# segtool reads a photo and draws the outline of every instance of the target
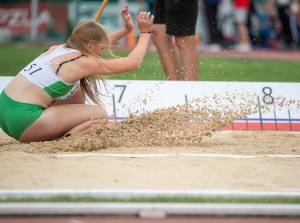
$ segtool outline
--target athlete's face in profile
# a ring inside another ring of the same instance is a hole
[[[91,43],[89,49],[89,51],[93,54],[98,56],[102,56],[102,54],[103,48],[104,48],[102,44],[99,44]]]

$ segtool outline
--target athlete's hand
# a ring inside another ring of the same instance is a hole
[[[150,12],[147,12],[143,11],[139,13],[137,17],[137,25],[141,33],[142,32],[151,32],[151,28],[153,23],[154,18],[153,14],[150,18]]]
[[[128,9],[128,5],[126,4],[125,3],[125,8],[121,11],[121,15],[124,21],[125,27],[129,34],[134,28],[134,23],[132,18],[130,14]]]

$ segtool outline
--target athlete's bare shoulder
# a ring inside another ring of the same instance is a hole
[[[46,56],[47,55],[53,51],[57,48],[63,45],[61,44],[59,45],[54,45],[49,47],[42,55],[42,56]]]

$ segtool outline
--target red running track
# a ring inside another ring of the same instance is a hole
[[[265,131],[300,131],[300,123],[292,123],[290,126],[290,123],[277,123],[277,130],[276,129],[276,124],[274,123],[263,123],[263,130]],[[234,122],[233,127],[230,125],[221,129],[224,131],[229,130],[243,131],[247,131],[247,126],[246,122]],[[248,123],[248,131],[260,131],[261,129],[261,124],[258,122],[254,123]]]

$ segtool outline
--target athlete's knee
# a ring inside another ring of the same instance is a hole
[[[109,117],[109,116],[105,109],[100,106],[96,106],[96,110],[94,116],[95,114],[94,121],[98,124],[104,125],[108,123]]]
[[[109,117],[106,111],[105,112],[105,113],[101,115],[103,116],[99,119],[100,123],[100,124],[105,125],[108,123],[109,119]]]
[[[162,47],[172,42],[172,36],[167,35],[165,29],[165,27],[161,27],[160,25],[153,25],[153,29],[152,27],[153,32],[151,33],[151,37],[152,41],[156,44],[155,45],[163,46]]]

